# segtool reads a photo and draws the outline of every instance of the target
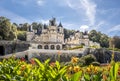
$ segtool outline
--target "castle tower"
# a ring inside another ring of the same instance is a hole
[[[58,26],[58,32],[63,33],[64,33],[64,30],[62,25],[61,22],[60,22]]]
[[[59,38],[60,42],[64,43],[64,29],[61,23],[61,21],[58,26],[58,28]]]

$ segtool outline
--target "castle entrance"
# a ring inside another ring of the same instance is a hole
[[[0,46],[0,55],[4,55],[5,54],[5,50],[4,46]]]

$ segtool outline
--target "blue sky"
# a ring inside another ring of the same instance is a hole
[[[13,22],[20,23],[24,23],[26,22],[31,23],[35,21],[36,22],[48,23],[49,19],[53,18],[51,17],[56,17],[57,19],[57,23],[59,23],[61,21],[64,27],[70,29],[81,30],[79,31],[90,30],[95,29],[96,30],[111,36],[114,35],[119,35],[120,37],[120,0],[0,0],[0,16],[4,16],[8,18]]]

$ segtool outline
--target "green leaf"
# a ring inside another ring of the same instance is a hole
[[[102,73],[101,72],[95,75],[93,75],[93,80],[96,81],[101,81],[102,79],[102,74],[101,76]]]
[[[110,70],[110,77],[112,81],[116,81],[118,72],[119,66],[119,64],[117,63],[115,63]]]
[[[44,70],[45,68],[43,64],[37,59],[34,59],[41,69]]]
[[[45,62],[45,64],[48,64],[50,61],[50,59],[47,59]]]
[[[60,64],[57,60],[56,63],[55,63],[58,70],[60,69]]]
[[[67,76],[62,76],[61,80],[64,81],[69,81]]]
[[[11,78],[12,77],[8,74],[6,74],[6,78],[10,80]]]
[[[84,74],[84,77],[85,81],[90,81],[90,76],[88,74]]]
[[[82,74],[82,71],[80,71],[76,73],[71,77],[71,81],[79,81],[80,78]]]

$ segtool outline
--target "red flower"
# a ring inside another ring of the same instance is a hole
[[[118,75],[120,75],[120,69],[118,69]]]
[[[25,58],[23,57],[19,60],[24,61],[25,61]]]

